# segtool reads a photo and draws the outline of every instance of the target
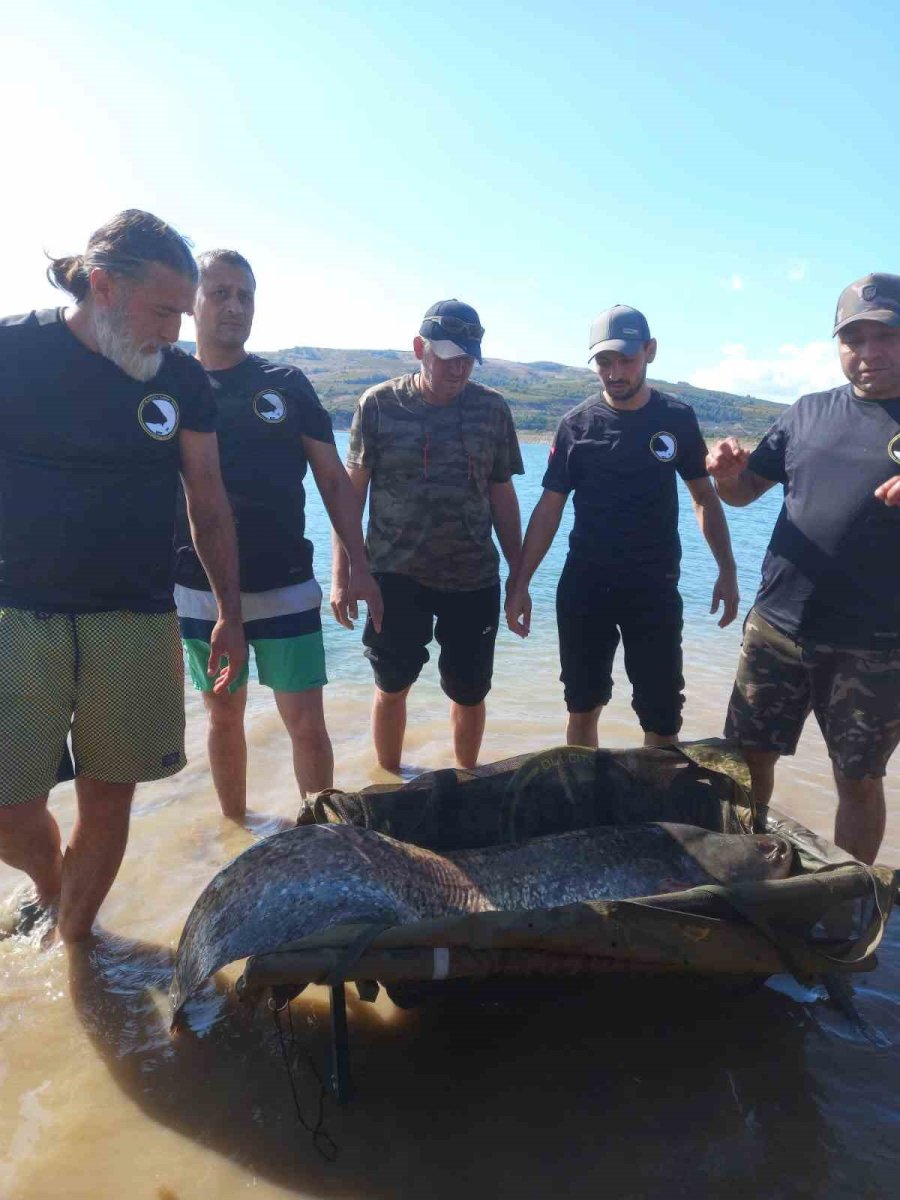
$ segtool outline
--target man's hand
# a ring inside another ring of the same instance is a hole
[[[710,614],[716,613],[721,603],[723,611],[717,626],[723,628],[732,623],[737,616],[740,598],[735,569],[721,571],[714,586]]]
[[[210,653],[207,671],[208,675],[215,678],[213,692],[218,695],[236,681],[247,659],[247,651],[242,622],[238,619],[224,619],[220,617],[213,628],[210,641]],[[222,658],[227,658],[227,666],[222,663]]]
[[[358,617],[358,602],[363,601],[367,606],[368,612],[377,633],[381,631],[383,616],[383,599],[377,582],[367,569],[351,570],[349,581],[345,582],[333,577],[330,601],[334,617],[339,624],[348,629],[354,629],[354,622]]]
[[[744,449],[736,438],[730,436],[716,445],[708,454],[706,458],[706,468],[707,474],[717,481],[724,481],[736,479],[746,468],[749,457],[748,451]]]
[[[530,631],[532,608],[532,601],[526,585],[513,584],[511,587],[508,583],[505,605],[505,614],[508,627],[513,633],[522,638],[526,638]]]
[[[889,507],[900,506],[900,475],[895,475],[877,488],[874,494],[876,498],[882,501]]]

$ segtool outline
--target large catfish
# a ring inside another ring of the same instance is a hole
[[[458,851],[441,855],[370,830],[343,825],[310,825],[293,828],[257,843],[220,871],[205,889],[190,913],[178,947],[171,998],[174,1016],[208,975],[235,960],[272,951],[329,927],[349,923],[408,924],[422,919],[497,911],[545,909],[581,901],[621,899],[669,893],[712,882],[727,883],[786,877],[793,854],[788,840],[774,835],[718,834],[688,825],[659,822],[630,826],[601,826],[482,849]]]

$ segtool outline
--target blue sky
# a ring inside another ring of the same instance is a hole
[[[56,254],[81,250],[91,230],[120,207],[149,207],[190,236],[198,249],[233,245],[253,260],[259,283],[255,349],[297,345],[405,347],[429,303],[455,294],[480,309],[488,356],[583,364],[591,316],[618,301],[642,308],[660,342],[656,375],[782,399],[841,380],[828,333],[837,294],[845,284],[872,270],[900,271],[894,214],[900,174],[890,86],[900,48],[900,10],[821,2],[574,4],[462,2],[431,7],[385,0],[378,3],[160,3],[130,12],[122,4],[36,2],[5,15],[1,38],[6,185],[0,192],[5,247],[0,312],[16,312],[59,301],[42,277],[44,248]]]

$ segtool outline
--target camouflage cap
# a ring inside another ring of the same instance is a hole
[[[900,327],[900,276],[886,273],[870,274],[847,286],[840,295],[836,310],[833,336],[846,326],[857,320],[870,320]]]
[[[428,339],[438,357],[445,359],[461,356],[469,356],[482,363],[481,341],[485,331],[481,325],[479,316],[474,308],[454,298],[433,304],[426,312],[419,330],[420,335]]]

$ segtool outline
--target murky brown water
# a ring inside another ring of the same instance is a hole
[[[344,1111],[326,1099],[325,1126],[341,1150],[335,1166],[324,1163],[297,1122],[271,1017],[238,1011],[226,986],[236,971],[220,978],[206,998],[205,1034],[169,1038],[166,997],[173,949],[193,900],[220,866],[297,809],[287,741],[257,691],[250,738],[254,832],[221,821],[205,768],[196,700],[190,699],[191,766],[176,779],[139,790],[127,860],[100,918],[105,932],[90,951],[70,957],[60,948],[44,953],[15,940],[0,944],[0,1191],[1,1200],[132,1200],[313,1196],[408,1198],[445,1197],[587,1198],[892,1197],[900,1191],[900,1121],[897,1082],[900,1054],[900,922],[889,929],[878,969],[857,986],[857,1001],[878,1045],[813,994],[793,999],[768,988],[739,998],[703,991],[684,997],[654,985],[636,994],[604,982],[578,995],[530,1000],[514,1007],[445,1005],[404,1014],[383,997],[374,1005],[349,1003],[356,1098]],[[563,719],[549,643],[520,646],[504,639],[490,705],[485,761],[560,741]],[[719,733],[737,649],[736,631],[696,644],[688,662],[687,738]],[[340,783],[353,788],[375,778],[367,730],[368,687],[337,679],[326,695]],[[781,766],[776,801],[815,830],[829,834],[834,813],[830,776],[817,732],[809,729],[796,760]],[[447,765],[446,704],[429,673],[413,694],[407,758],[414,770]],[[293,1005],[298,1039],[319,1064],[325,1057],[328,1021],[323,990]],[[603,724],[609,745],[633,743],[637,730],[621,688]],[[893,782],[883,860],[900,866],[900,789]],[[301,1056],[297,1075],[304,1112],[313,1119],[318,1092]],[[72,820],[72,792],[62,787],[52,803],[64,827]],[[0,893],[12,886],[14,873],[1,868]]]

